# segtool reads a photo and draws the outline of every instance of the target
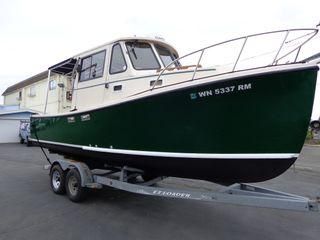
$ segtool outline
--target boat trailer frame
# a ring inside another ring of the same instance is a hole
[[[100,189],[106,186],[134,193],[152,196],[171,198],[197,200],[202,201],[222,203],[268,208],[299,211],[319,211],[318,206],[318,201],[297,195],[287,193],[248,184],[238,183],[225,187],[219,191],[198,191],[186,189],[170,188],[157,186],[153,185],[167,177],[160,177],[147,181],[136,181],[137,177],[142,175],[143,171],[141,170],[124,166],[125,167],[114,168],[101,174],[95,173],[84,163],[72,160],[62,159],[52,161],[52,165],[46,165],[45,169],[51,168],[58,163],[64,172],[73,169],[77,169],[81,177],[81,187],[86,188],[91,188]]]

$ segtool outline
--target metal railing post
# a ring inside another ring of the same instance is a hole
[[[197,63],[196,67],[195,67],[191,81],[193,81],[196,73],[201,60],[204,52],[206,50],[204,49],[202,50]]]
[[[238,62],[240,58],[246,43],[248,38],[248,37],[249,36],[245,37],[245,39],[241,49],[238,56],[236,61],[232,70],[232,73],[234,71]]]
[[[300,52],[301,48],[301,46],[300,46],[297,51],[297,52],[294,62],[296,62]]]
[[[274,59],[272,63],[272,66],[276,61],[278,56],[285,42],[290,31],[288,29],[286,32],[285,38],[284,38],[282,43]]]

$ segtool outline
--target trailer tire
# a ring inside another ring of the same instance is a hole
[[[59,164],[56,164],[52,166],[50,172],[50,181],[51,187],[54,193],[59,194],[61,195],[65,193],[65,183],[66,175],[64,171],[62,169]]]
[[[67,195],[69,199],[73,202],[80,202],[84,200],[87,194],[87,188],[81,186],[81,178],[80,174],[78,170],[74,168],[73,168],[68,171],[66,178],[65,186]]]
[[[27,147],[30,147],[31,146],[31,142],[30,142],[28,137],[27,136],[26,141]]]

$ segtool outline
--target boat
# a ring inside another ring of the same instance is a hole
[[[317,77],[318,67],[313,61],[299,61],[299,54],[302,47],[317,34],[318,29],[292,29],[249,35],[211,45],[181,57],[172,45],[159,38],[144,38],[132,37],[118,39],[79,54],[48,68],[48,81],[51,74],[60,74],[70,78],[72,89],[72,111],[63,113],[33,115],[31,119],[31,142],[67,158],[86,163],[92,169],[114,168],[126,166],[144,171],[145,177],[166,176],[207,180],[218,183],[259,182],[277,177],[287,170],[297,159],[304,143],[312,110]],[[268,48],[268,44],[254,45],[254,50],[250,52],[248,46],[256,39],[261,42],[262,37],[267,37],[268,42],[274,34],[279,40],[279,45],[272,51],[261,49]],[[238,43],[232,64],[221,64],[213,61],[214,56],[219,58],[230,52],[230,44]],[[252,53],[260,52],[259,58],[268,55],[267,63],[252,57]],[[202,64],[205,58],[212,64],[208,68]],[[218,49],[212,58],[206,58],[213,49]],[[192,58],[193,64],[185,65],[183,61]],[[253,65],[247,66],[250,59]],[[222,47],[226,47],[226,51],[221,51]]]

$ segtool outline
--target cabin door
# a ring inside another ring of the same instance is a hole
[[[85,56],[81,58],[80,66],[80,70],[78,74],[78,80],[75,89],[75,102],[74,106],[79,110],[84,109],[91,108],[102,104],[104,100],[104,95],[105,83],[107,79],[107,51],[106,49],[100,50],[102,51],[95,52],[90,55]]]
[[[126,80],[131,76],[128,67],[127,58],[126,60],[124,52],[125,47],[122,42],[118,42],[111,45],[110,55],[109,60],[110,58],[110,65],[108,71],[107,71],[109,75],[105,85],[105,93],[104,98],[106,102],[111,101],[117,100],[125,97],[128,92],[128,83]]]

